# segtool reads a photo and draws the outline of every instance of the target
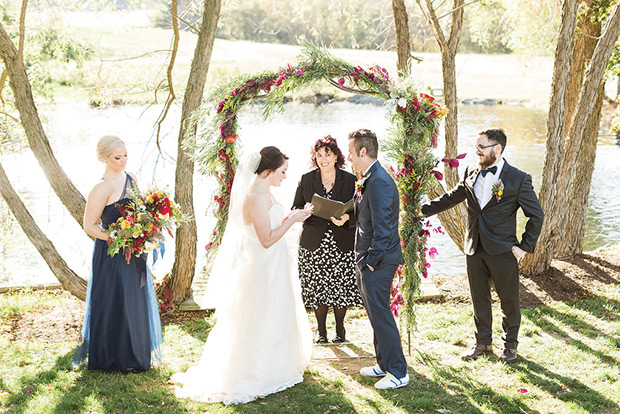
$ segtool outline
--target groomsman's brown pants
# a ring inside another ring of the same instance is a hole
[[[489,255],[479,242],[476,252],[472,255],[467,257],[467,268],[470,290],[474,311],[476,343],[489,346],[492,342],[492,314],[490,282],[492,280],[501,303],[501,307],[503,314],[502,325],[504,333],[502,339],[506,348],[516,349],[518,344],[517,340],[521,319],[519,295],[519,282],[518,263],[512,252],[496,255]]]

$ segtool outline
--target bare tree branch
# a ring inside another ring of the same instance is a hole
[[[173,40],[172,51],[169,64],[167,70],[167,77],[169,93],[163,110],[157,122],[156,144],[160,154],[163,152],[160,145],[160,138],[161,126],[165,119],[173,102],[176,98],[173,83],[172,74],[178,49],[179,39],[178,21],[175,17],[177,13],[177,0],[172,0],[171,7],[171,14],[173,17],[171,21],[173,32]]]
[[[4,106],[5,102],[3,97],[3,93],[2,93],[6,82],[7,76],[8,74],[6,69],[4,69],[1,76],[0,77],[0,103],[1,101]]]
[[[22,60],[25,41],[25,20],[27,5],[27,0],[23,0],[21,10],[20,16],[19,37],[19,41],[17,55],[17,60]]]
[[[17,118],[5,112],[1,111],[0,112],[1,115],[5,115],[6,117],[10,118],[16,122],[21,124],[21,121]]]

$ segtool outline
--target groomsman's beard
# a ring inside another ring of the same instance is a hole
[[[490,155],[486,155],[482,158],[479,158],[478,164],[481,169],[484,169],[492,165],[496,162],[497,158],[494,152],[491,152]]]

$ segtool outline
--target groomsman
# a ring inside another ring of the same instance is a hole
[[[356,230],[355,240],[356,270],[357,283],[361,293],[363,302],[373,329],[377,365],[363,368],[359,372],[367,377],[384,377],[374,385],[379,389],[399,388],[407,385],[409,381],[406,362],[402,349],[400,335],[389,305],[392,281],[399,265],[404,263],[400,243],[398,230],[399,210],[399,196],[395,182],[377,160],[378,144],[376,134],[366,129],[360,129],[349,134],[349,152],[348,159],[352,164],[354,170],[360,174],[360,178],[356,184],[355,208]]]
[[[490,284],[492,280],[499,298],[503,314],[502,324],[504,349],[500,359],[506,363],[517,362],[517,340],[521,319],[519,296],[518,261],[527,252],[533,252],[543,221],[543,212],[533,188],[530,175],[510,165],[502,156],[507,140],[503,129],[489,129],[479,133],[476,148],[479,164],[468,166],[461,182],[452,190],[422,206],[422,213],[426,216],[437,214],[467,200],[468,219],[464,246],[470,290],[474,312],[476,345],[462,355],[462,360],[473,360],[484,354],[492,354],[492,314]],[[516,215],[519,207],[528,219],[525,230],[519,242],[516,233]]]

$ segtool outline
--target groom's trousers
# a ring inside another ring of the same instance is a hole
[[[399,265],[385,264],[378,266],[373,272],[365,266],[361,271],[356,267],[357,284],[374,333],[374,344],[377,362],[381,369],[392,374],[397,378],[403,378],[407,373],[407,364],[403,353],[400,336],[396,322],[390,308],[390,296],[392,281]]]
[[[519,293],[519,274],[518,263],[512,252],[508,252],[497,255],[489,255],[480,243],[474,254],[466,256],[468,277],[474,312],[476,343],[483,345],[492,345],[492,300],[490,288],[490,284],[492,280],[499,299],[503,315],[502,326],[504,333],[502,339],[506,348],[516,349],[518,344],[518,336],[521,320]]]

